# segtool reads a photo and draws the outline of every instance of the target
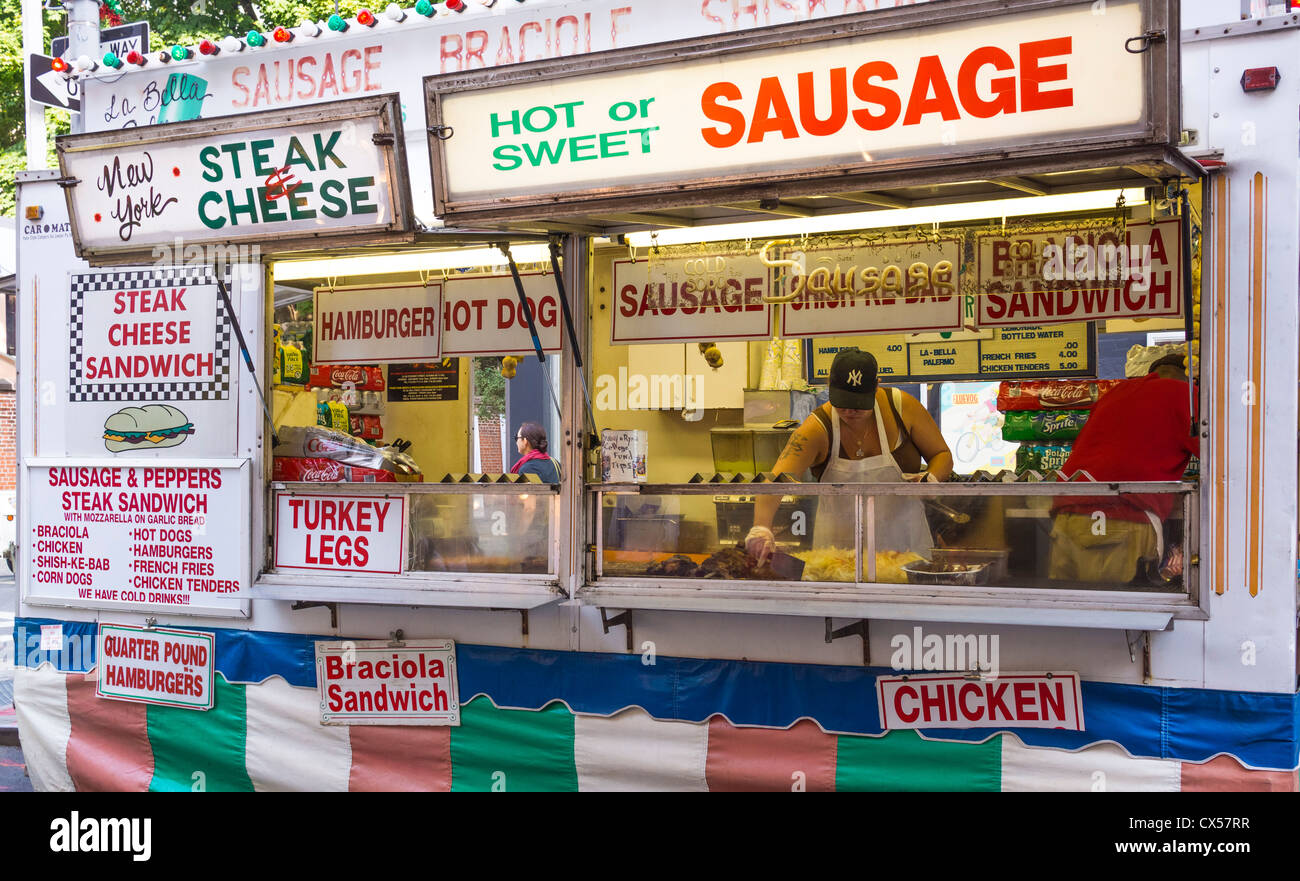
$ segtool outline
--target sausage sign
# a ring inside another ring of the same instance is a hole
[[[766,339],[771,335],[771,307],[763,300],[770,292],[770,271],[756,252],[721,250],[705,254],[694,248],[659,248],[647,259],[613,261],[614,308],[611,323],[612,344],[660,342]]]
[[[644,193],[689,190],[691,182],[717,187],[761,176],[794,181],[802,172],[869,171],[880,161],[938,161],[960,156],[991,157],[1005,148],[1088,139],[1100,146],[1119,138],[1157,138],[1145,101],[1149,58],[1125,51],[1125,37],[1144,33],[1144,3],[1112,0],[1101,15],[1093,3],[1074,2],[1017,15],[991,13],[973,19],[935,9],[924,24],[898,15],[865,34],[870,16],[846,17],[844,27],[812,42],[775,30],[757,45],[737,43],[700,58],[674,44],[658,53],[616,56],[595,70],[544,64],[545,73],[493,71],[426,78],[430,123],[455,131],[446,141],[430,135],[437,214],[499,216],[596,201],[606,206],[628,202]]]

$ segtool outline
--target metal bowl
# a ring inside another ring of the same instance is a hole
[[[910,584],[957,586],[970,586],[988,583],[989,574],[989,563],[969,564],[919,561],[902,566]]]

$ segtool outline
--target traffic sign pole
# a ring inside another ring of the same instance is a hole
[[[25,109],[25,134],[27,158],[27,169],[34,170],[47,168],[47,142],[43,106],[33,101],[31,95],[32,83],[26,82],[27,98]],[[43,50],[42,0],[21,0],[23,51],[31,64],[30,58]]]

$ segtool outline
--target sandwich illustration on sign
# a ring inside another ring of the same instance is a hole
[[[105,423],[103,437],[106,448],[113,453],[135,450],[144,450],[176,446],[184,442],[195,430],[184,413],[170,405],[156,404],[143,407],[127,407],[109,416]]]

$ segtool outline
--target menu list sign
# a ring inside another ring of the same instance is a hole
[[[388,369],[387,392],[387,402],[433,402],[458,400],[460,376],[459,358],[444,358],[439,361],[390,365]]]
[[[1096,357],[1096,328],[1091,322],[1059,325],[995,328],[953,333],[944,339],[945,334],[886,335],[873,337],[866,341],[836,338],[814,340],[810,350],[808,377],[810,384],[826,384],[834,356],[843,349],[857,347],[871,352],[877,359],[879,377],[886,382],[928,382],[1049,377],[1090,376],[1094,374]]]
[[[246,472],[242,467],[206,467],[191,463],[182,467],[96,465],[40,466],[30,467],[30,532],[24,545],[28,552],[29,598],[54,599],[72,606],[146,608],[177,612],[238,610],[249,588],[247,535],[237,525],[248,522]]]

